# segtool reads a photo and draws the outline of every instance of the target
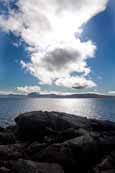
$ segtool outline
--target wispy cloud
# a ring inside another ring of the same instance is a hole
[[[95,54],[96,49],[96,45],[90,40],[83,42],[81,41],[79,36],[83,30],[83,24],[87,23],[92,17],[101,12],[106,8],[108,0],[60,0],[18,0],[16,4],[19,10],[10,10],[9,15],[6,19],[4,15],[0,15],[0,27],[6,32],[12,31],[16,35],[20,35],[21,37],[28,45],[27,51],[31,55],[30,62],[26,63],[23,61],[20,62],[23,68],[30,72],[34,77],[38,78],[41,84],[45,84],[62,86],[79,88],[92,87],[96,86],[94,81],[89,80],[89,75],[91,70],[87,63],[87,58],[93,58]],[[72,72],[76,72],[77,76],[72,76]]]

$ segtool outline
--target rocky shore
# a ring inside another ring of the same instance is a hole
[[[76,116],[63,113],[51,112],[43,112],[40,111],[36,112],[25,113],[20,115],[15,119],[16,125],[5,128],[0,128],[0,173],[115,173],[115,123],[107,121],[100,121]]]

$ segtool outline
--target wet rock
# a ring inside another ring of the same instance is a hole
[[[64,172],[60,165],[52,163],[41,163],[35,162],[28,160],[19,159],[14,165],[13,170],[13,172],[22,173],[64,173]]]

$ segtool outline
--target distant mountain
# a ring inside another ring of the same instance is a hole
[[[18,98],[26,97],[26,95],[13,94],[9,94],[3,95],[5,94],[0,94],[0,98],[15,98],[13,97]]]
[[[62,95],[50,94],[42,94],[34,92],[31,93],[30,94],[29,92],[28,97],[33,97],[46,98],[60,98],[61,96]]]
[[[27,97],[32,98],[115,98],[115,96],[108,95],[104,95],[91,93],[75,94],[65,95],[67,94],[63,95],[51,94],[42,94],[35,92],[31,92],[33,93],[28,93],[30,94],[26,95],[13,94],[3,95],[1,93],[0,98],[29,98]]]
[[[105,95],[90,93],[82,94],[78,94],[64,95],[49,94],[42,94],[34,92],[29,94],[28,93],[28,97],[32,97],[43,98],[113,98],[114,97],[115,99],[115,96]]]
[[[9,94],[8,97],[25,97],[26,95],[13,94]]]

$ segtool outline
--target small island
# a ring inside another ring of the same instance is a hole
[[[37,111],[35,112],[30,112],[21,114],[15,118],[15,125],[10,126],[5,128],[0,127],[0,173],[78,173],[115,173],[115,122],[97,120],[93,119],[89,119],[64,113],[52,112],[47,112]]]

